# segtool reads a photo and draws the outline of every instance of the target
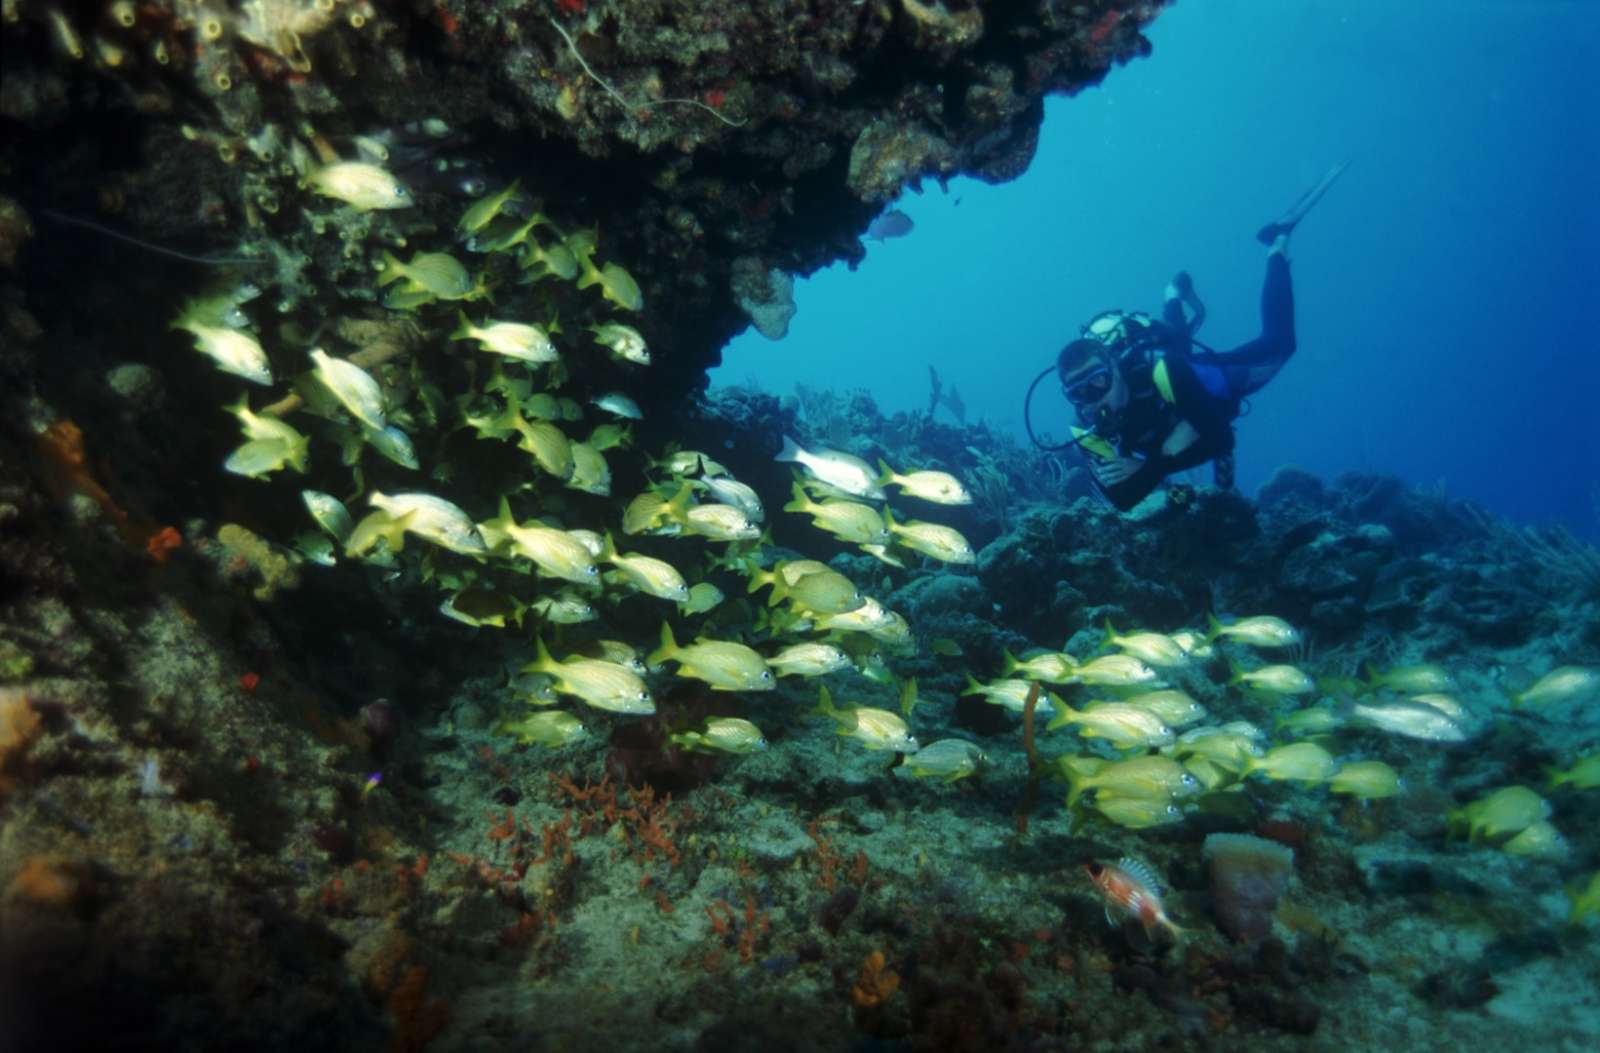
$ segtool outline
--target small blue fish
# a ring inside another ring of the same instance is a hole
[[[910,233],[914,226],[912,219],[902,211],[895,209],[878,216],[869,225],[864,236],[870,240],[882,241],[892,238],[902,237]]]

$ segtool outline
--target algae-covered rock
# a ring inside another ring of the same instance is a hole
[[[296,588],[300,582],[299,566],[294,559],[277,550],[273,545],[247,528],[237,524],[229,523],[218,528],[216,539],[220,549],[220,566],[225,575],[235,578],[249,577],[254,579],[253,596],[263,602],[270,602],[281,590]]]
[[[13,681],[25,678],[31,674],[35,664],[33,656],[16,642],[0,638],[0,681]]]

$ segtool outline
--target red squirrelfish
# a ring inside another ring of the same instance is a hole
[[[1157,926],[1164,928],[1176,939],[1185,931],[1167,916],[1160,900],[1160,884],[1147,864],[1135,859],[1123,858],[1114,865],[1088,863],[1084,869],[1104,900],[1107,922],[1114,925],[1119,923],[1112,911],[1137,920],[1148,934]]]

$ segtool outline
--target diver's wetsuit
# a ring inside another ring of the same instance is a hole
[[[1154,490],[1167,476],[1220,458],[1219,485],[1231,485],[1232,422],[1238,417],[1241,400],[1261,389],[1295,352],[1293,295],[1288,261],[1281,253],[1269,254],[1261,301],[1262,335],[1227,353],[1193,351],[1190,323],[1185,320],[1180,300],[1171,299],[1166,302],[1159,355],[1132,375],[1124,368],[1123,375],[1130,388],[1130,401],[1117,422],[1093,429],[1124,457],[1142,457],[1144,465],[1117,485],[1095,485],[1117,509],[1127,511]],[[1190,446],[1170,458],[1162,454],[1160,447],[1181,420],[1187,420],[1199,435]],[[1157,376],[1164,371],[1170,398],[1158,387]]]

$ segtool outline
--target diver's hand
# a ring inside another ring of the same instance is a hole
[[[1136,458],[1113,458],[1091,460],[1091,470],[1097,482],[1106,487],[1118,485],[1130,478],[1144,466],[1145,462]]]

